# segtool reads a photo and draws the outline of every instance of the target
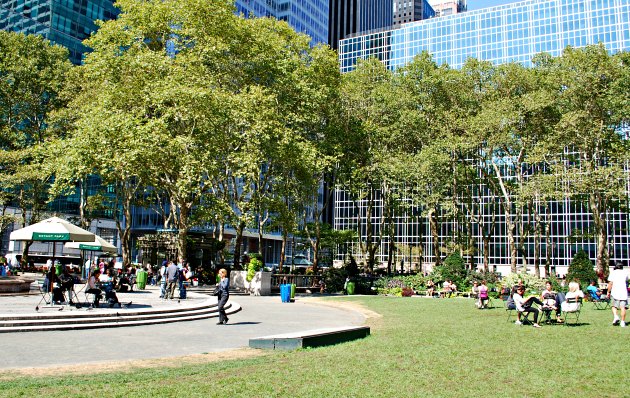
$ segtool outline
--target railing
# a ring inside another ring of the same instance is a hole
[[[281,274],[273,274],[271,277],[271,289],[278,292],[280,288],[280,284],[295,284],[298,289],[302,289],[309,288],[315,286],[321,277],[322,276],[310,275],[303,275]]]

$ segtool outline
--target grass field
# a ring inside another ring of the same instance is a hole
[[[584,305],[579,326],[547,325],[540,329],[507,323],[505,309],[476,310],[471,300],[379,297],[352,297],[329,300],[348,301],[359,304],[383,316],[368,320],[373,335],[365,339],[330,347],[289,352],[273,352],[251,359],[183,365],[157,369],[131,369],[127,372],[96,375],[80,375],[39,378],[3,376],[0,386],[0,397],[226,397],[566,397],[575,396],[600,398],[630,396],[630,328],[611,327],[611,310],[598,311],[591,308],[591,302]]]

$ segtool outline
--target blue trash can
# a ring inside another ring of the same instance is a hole
[[[290,284],[282,284],[281,283],[280,288],[281,299],[283,303],[287,303],[290,302],[291,286]]]

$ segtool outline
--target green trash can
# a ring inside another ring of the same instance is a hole
[[[62,274],[63,272],[63,265],[59,264],[56,264],[55,267],[55,274],[58,276]]]
[[[145,271],[137,271],[136,274],[136,284],[138,288],[138,289],[143,290],[146,288],[147,279],[149,274]]]
[[[355,283],[353,282],[347,282],[346,290],[348,295],[354,295],[355,293]]]
[[[291,287],[290,298],[293,299],[295,298],[296,284],[291,284]]]

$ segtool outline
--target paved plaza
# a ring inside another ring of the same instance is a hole
[[[275,334],[331,327],[363,325],[366,318],[361,314],[351,310],[323,305],[310,297],[297,297],[295,303],[282,303],[279,296],[233,296],[229,300],[241,305],[243,310],[231,316],[228,325],[216,325],[217,318],[152,325],[98,329],[34,332],[0,333],[3,356],[0,369],[32,367],[51,367],[63,365],[92,364],[105,362],[162,358],[225,351],[247,347],[250,338]],[[118,294],[120,302],[133,301],[132,309],[162,309],[186,305],[207,300],[209,296],[191,292],[186,300],[163,301],[159,297],[159,288],[152,286],[145,290]],[[0,296],[0,314],[22,314],[33,313],[41,296],[37,295],[23,296]],[[63,311],[53,308],[42,309],[39,313],[87,313],[87,308],[77,309],[67,306]],[[90,312],[123,311],[127,309],[114,309],[98,308]]]

